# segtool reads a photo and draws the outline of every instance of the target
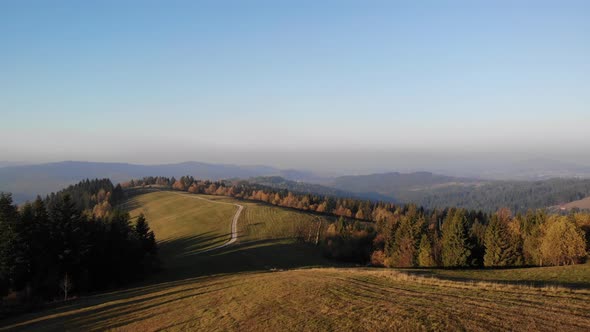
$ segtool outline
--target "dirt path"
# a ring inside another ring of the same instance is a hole
[[[237,206],[238,209],[233,217],[232,221],[231,230],[231,238],[225,243],[221,245],[215,247],[200,251],[199,253],[204,253],[220,249],[229,246],[237,241],[238,235],[237,223],[243,209],[243,206],[238,204],[217,201],[211,200],[194,195],[190,194],[183,194],[176,192],[171,192],[177,195],[189,198],[199,199],[213,203],[219,204],[223,204]]]

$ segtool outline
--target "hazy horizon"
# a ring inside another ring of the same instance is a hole
[[[0,36],[0,118],[0,160],[35,163],[71,160],[156,164],[193,160],[212,163],[255,164],[330,172],[358,172],[400,170],[439,170],[493,162],[499,164],[541,158],[590,165],[590,92],[590,44],[588,40],[590,4],[579,0],[555,3],[541,1],[480,4],[465,1],[433,2],[423,4],[364,2],[298,2],[283,4],[268,2],[233,3],[231,8],[215,2],[148,3],[143,1],[87,3],[60,1],[29,6],[21,1],[0,3],[0,29],[9,32]]]
[[[206,158],[202,155],[195,158],[146,161],[139,160],[63,159],[32,161],[22,161],[11,162],[0,159],[0,167],[5,166],[32,165],[67,161],[80,162],[121,163],[143,165],[160,165],[193,162],[246,166],[267,166],[285,170],[309,171],[317,175],[330,176],[353,175],[394,172],[409,173],[423,171],[447,175],[485,178],[488,175],[501,175],[500,178],[517,178],[522,175],[515,172],[518,171],[534,170],[555,171],[561,166],[577,166],[585,168],[587,177],[590,164],[579,160],[573,160],[565,158],[557,159],[550,159],[540,155],[520,154],[509,156],[503,156],[496,154],[471,154],[467,155],[453,154],[423,155],[400,152],[370,151],[355,151],[355,156],[348,156],[341,152],[323,151],[308,152],[303,158],[300,153],[280,151],[256,153],[252,151],[234,151],[230,154],[219,153]]]

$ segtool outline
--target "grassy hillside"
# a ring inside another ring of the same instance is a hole
[[[333,330],[413,331],[430,330],[497,330],[584,331],[590,326],[590,291],[528,288],[523,286],[500,286],[493,284],[476,284],[411,277],[394,271],[363,269],[309,269],[287,271],[246,273],[190,279],[137,288],[86,298],[65,308],[26,317],[10,329],[25,327],[39,331],[73,329],[89,331],[93,330],[116,329],[124,331],[188,330],[231,331],[295,330],[300,331]]]
[[[562,207],[568,210],[576,208],[581,209],[590,209],[590,197],[587,197],[582,199],[564,204],[560,207]]]
[[[166,191],[157,191],[133,197],[126,205],[131,211],[132,216],[144,213],[159,242],[160,255],[165,271],[154,277],[158,282],[214,274],[306,266],[334,265],[322,257],[315,247],[298,242],[294,235],[302,232],[307,235],[310,230],[317,230],[317,222],[322,219],[325,226],[328,222],[325,218],[289,209],[273,207],[260,203],[237,200],[219,196],[197,195]],[[214,202],[241,204],[244,208],[238,223],[239,235],[237,245],[204,254],[198,252],[222,244],[230,238],[231,220],[237,209],[235,205],[219,204]]]
[[[324,259],[313,245],[301,243],[295,236],[306,237],[316,229],[320,221],[325,224],[330,220],[314,215],[252,202],[241,201],[217,196],[200,196],[211,201],[198,200],[196,195],[172,192],[152,192],[134,197],[127,204],[133,215],[143,212],[158,235],[165,270],[142,283],[130,288],[81,298],[51,309],[0,322],[0,330],[108,330],[136,331],[177,330],[239,331],[284,330],[310,331],[325,330],[419,331],[424,330],[492,330],[585,331],[590,324],[590,289],[576,289],[553,287],[535,287],[431,278],[435,276],[489,280],[515,280],[519,278],[546,278],[574,281],[574,275],[585,276],[590,265],[566,267],[485,271],[411,270],[427,275],[421,276],[388,269],[355,268],[338,266]],[[245,206],[238,225],[240,236],[237,244],[212,252],[198,253],[203,249],[219,244],[228,239],[230,223],[237,207],[216,202],[236,203]]]
[[[196,238],[192,250],[197,251],[213,247],[222,244],[231,238],[231,219],[237,210],[236,206],[214,203],[187,195],[170,192],[154,192],[136,196],[122,206],[129,210],[132,217],[136,216],[140,213],[144,213],[152,229],[157,236],[157,240],[162,243],[168,243],[199,234],[198,242]]]

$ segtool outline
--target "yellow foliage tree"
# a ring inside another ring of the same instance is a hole
[[[541,240],[540,252],[542,260],[542,265],[564,265],[575,264],[581,261],[587,255],[585,240],[582,232],[577,225],[567,219],[567,217],[556,217],[551,219],[547,223],[544,234]]]

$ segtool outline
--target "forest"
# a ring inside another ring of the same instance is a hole
[[[18,207],[14,205],[10,194],[0,194],[0,299],[11,293],[12,310],[21,310],[25,307],[58,299],[66,300],[74,294],[86,293],[116,287],[140,278],[156,269],[158,265],[155,236],[144,217],[140,216],[133,223],[126,212],[114,208],[123,198],[123,192],[120,186],[114,187],[109,179],[99,180],[86,180],[57,193],[52,194],[43,199],[39,196],[33,203],[26,203]],[[7,313],[0,309],[0,316]],[[1,307],[6,311],[8,306]]]
[[[322,246],[327,256],[338,259],[377,266],[400,267],[495,267],[565,265],[585,262],[590,245],[590,213],[574,212],[565,215],[549,213],[544,210],[533,210],[514,214],[506,207],[492,213],[453,207],[441,209],[425,209],[414,204],[397,205],[392,203],[307,194],[297,194],[284,189],[275,189],[242,181],[220,181],[216,182],[197,180],[190,176],[184,176],[178,179],[162,177],[149,177],[124,183],[123,188],[155,185],[193,193],[216,195],[259,201],[278,206],[339,217],[339,221],[329,226]]]
[[[413,203],[431,209],[436,208],[455,207],[493,212],[501,208],[508,208],[514,212],[524,213],[529,209],[542,209],[581,199],[590,195],[590,179],[576,178],[556,178],[533,181],[505,180],[488,180],[453,177],[434,174],[427,172],[416,172],[414,173],[389,173],[338,177],[327,183],[328,187],[292,181],[267,181],[261,182],[260,178],[250,179],[258,183],[277,188],[280,187],[291,191],[303,193],[307,192],[324,193],[333,196],[328,190],[323,192],[316,190],[327,188],[332,190],[339,189],[350,196],[361,197],[368,199],[386,200],[398,203]]]
[[[529,209],[541,209],[581,199],[590,195],[590,179],[566,179],[557,178],[539,181],[491,181],[482,185],[468,186],[449,186],[420,192],[410,191],[398,196],[406,201],[411,201],[417,204],[431,208],[438,208],[451,206],[482,210],[491,212],[503,208],[508,208],[512,211],[524,213]]]

